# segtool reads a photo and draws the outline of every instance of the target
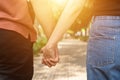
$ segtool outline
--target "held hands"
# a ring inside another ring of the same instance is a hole
[[[55,66],[59,61],[59,54],[57,46],[51,46],[47,45],[42,48],[43,55],[42,64],[44,64],[48,66],[49,67]]]

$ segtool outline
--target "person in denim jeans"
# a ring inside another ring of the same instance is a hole
[[[120,45],[119,40],[120,42],[120,17],[118,16],[96,16],[94,19],[90,32],[90,37],[88,45],[87,56],[87,66],[88,80],[119,80],[120,76],[119,77],[120,73],[120,68],[119,70],[120,64],[119,58],[120,56],[120,51],[119,49]]]
[[[87,79],[90,80],[119,80],[120,78],[120,49],[119,51],[120,43],[120,8],[119,3],[120,5],[120,0],[94,0],[93,7],[93,13],[94,19],[93,17],[92,25],[90,31],[90,35],[88,43],[87,54]],[[62,37],[62,36],[66,31],[72,24],[78,16],[79,14],[82,10],[83,5],[85,4],[86,0],[69,0],[57,23],[55,28],[46,46],[49,46],[51,50],[52,48],[54,51],[54,46],[58,44],[57,43]]]

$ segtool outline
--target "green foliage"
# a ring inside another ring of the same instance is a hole
[[[33,51],[35,55],[39,55],[37,54],[40,53],[41,48],[47,43],[47,38],[44,36],[39,36],[33,46]]]
[[[82,41],[83,41],[87,42],[89,38],[89,36],[81,36],[78,38]]]

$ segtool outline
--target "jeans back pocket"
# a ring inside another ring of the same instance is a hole
[[[114,31],[114,27],[109,25],[110,24],[99,23],[99,21],[96,21],[94,25],[92,26],[90,34],[90,40],[89,38],[87,53],[88,53],[87,56],[87,63],[94,66],[99,66],[97,67],[103,66],[114,63],[115,47],[115,40]]]
[[[88,57],[87,55],[88,60],[88,64],[90,64],[94,66],[103,66],[114,63],[114,62],[115,48],[114,50],[115,46],[114,48],[115,43],[114,45],[114,39],[110,39],[106,37],[107,38],[102,37],[98,36],[100,37],[91,38],[89,41],[88,48],[87,53],[88,51]]]

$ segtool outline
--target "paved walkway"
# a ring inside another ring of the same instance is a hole
[[[33,79],[34,80],[87,80],[86,77],[86,66],[85,68],[86,64],[85,66],[86,52],[86,45],[88,45],[84,42],[83,42],[76,40],[64,40],[60,42],[58,46],[59,47],[60,57],[60,61],[55,67],[49,68],[41,64],[41,57],[39,56],[40,57],[35,57],[34,62],[35,66],[34,64],[35,68],[35,73]]]

